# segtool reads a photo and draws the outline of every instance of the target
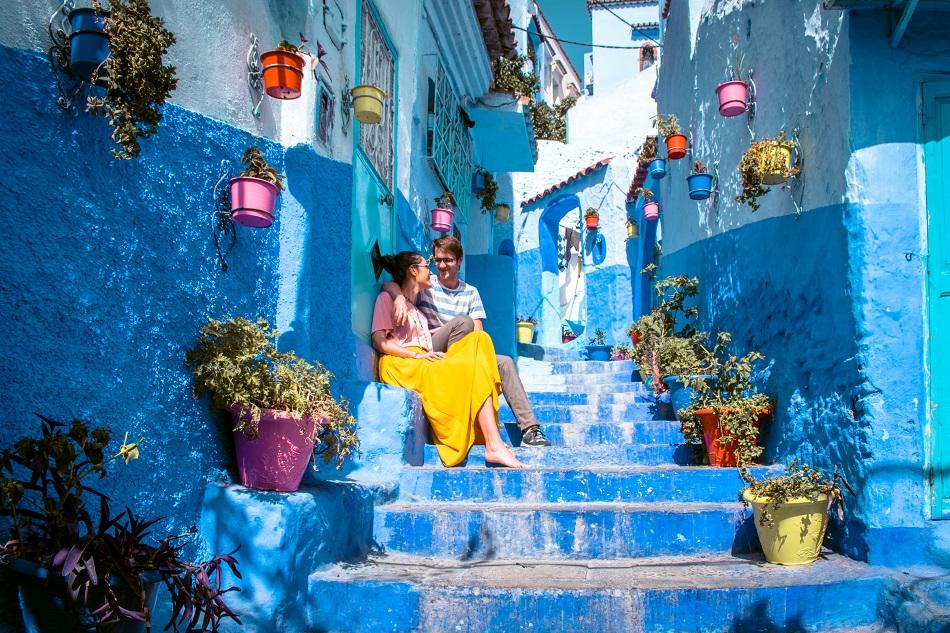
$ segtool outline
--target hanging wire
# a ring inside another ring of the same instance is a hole
[[[576,45],[595,48],[612,49],[638,50],[643,47],[637,46],[631,46],[609,45],[599,44],[569,40],[548,35],[543,35],[529,29],[512,25],[512,28],[518,30],[538,35],[542,40],[549,39],[563,43]],[[657,41],[644,34],[644,37],[654,42]],[[655,46],[663,46],[655,42]]]
[[[639,33],[651,41],[655,43],[658,47],[662,47],[662,44],[648,35],[633,24],[628,22],[616,13],[600,0],[590,0],[595,4],[607,10],[611,14],[634,31]]]

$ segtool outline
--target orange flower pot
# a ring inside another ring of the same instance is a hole
[[[719,442],[722,433],[719,427],[719,413],[709,408],[699,409],[696,413],[700,420],[703,428],[704,442],[711,466],[722,467],[736,467],[737,463],[736,451],[738,447],[738,441],[734,440],[725,445]],[[761,427],[762,421],[769,411],[763,410],[754,425],[758,431]]]
[[[687,141],[687,137],[682,134],[674,134],[665,138],[665,142],[667,149],[667,156],[671,159],[681,159],[686,155]]]
[[[593,231],[598,229],[599,223],[599,218],[596,216],[589,216],[585,217],[585,221],[587,229]]]
[[[293,52],[281,50],[266,51],[261,56],[261,61],[263,68],[263,78],[265,89],[268,95],[276,99],[287,100],[300,98],[303,75],[306,62],[303,56]]]

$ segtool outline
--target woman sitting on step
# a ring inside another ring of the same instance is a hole
[[[515,457],[500,437],[497,413],[501,383],[491,339],[485,331],[471,331],[449,348],[447,353],[433,351],[432,340],[425,317],[414,305],[417,292],[431,287],[430,273],[425,259],[417,252],[406,251],[381,257],[383,266],[392,276],[407,300],[409,316],[405,325],[393,326],[394,305],[392,297],[384,291],[377,296],[372,323],[372,345],[380,354],[378,366],[379,377],[382,382],[413,390],[420,394],[425,413],[429,421],[434,443],[445,466],[456,466],[465,460],[473,444],[485,444],[485,462],[515,468],[524,468],[523,464]],[[474,328],[470,317],[456,317],[467,321],[468,329]]]

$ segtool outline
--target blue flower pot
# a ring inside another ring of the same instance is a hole
[[[665,159],[655,159],[649,163],[648,168],[649,174],[654,180],[659,180],[666,176],[666,163]]]
[[[611,345],[586,345],[587,356],[587,360],[592,361],[610,361],[610,355]]]
[[[70,41],[70,68],[73,74],[84,81],[90,81],[94,72],[107,58],[109,54],[109,38],[104,32],[104,22],[108,14],[104,12],[97,16],[93,8],[81,8],[70,11],[68,18],[71,26]]]
[[[693,200],[701,200],[708,199],[711,194],[713,182],[713,176],[709,174],[691,174],[687,179],[689,190],[689,198]]]
[[[667,376],[662,379],[669,391],[674,412],[678,417],[680,412],[691,404],[698,396],[697,392],[690,388],[686,387],[680,376]],[[691,375],[682,377],[691,379],[702,377],[706,379],[714,384],[717,380],[714,376],[708,375]]]
[[[472,173],[472,182],[471,189],[472,193],[477,194],[484,190],[487,184],[486,175],[483,173]]]

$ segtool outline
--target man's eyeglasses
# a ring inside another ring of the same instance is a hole
[[[451,264],[455,262],[457,258],[451,257],[446,257],[442,258],[430,258],[434,263],[439,264]]]

